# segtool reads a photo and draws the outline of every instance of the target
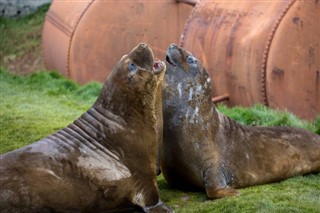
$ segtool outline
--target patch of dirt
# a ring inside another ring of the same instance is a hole
[[[45,70],[45,66],[44,61],[42,49],[41,45],[38,46],[33,48],[33,50],[29,50],[29,51],[20,56],[11,55],[7,56],[5,56],[2,63],[1,63],[4,68],[13,73],[19,75],[24,75],[29,74],[33,72],[41,70]]]

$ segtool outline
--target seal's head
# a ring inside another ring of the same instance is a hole
[[[164,77],[164,73],[166,67],[164,62],[158,61],[154,62],[154,57],[151,49],[146,43],[140,43],[128,54],[123,56],[114,68],[108,79],[105,83],[97,102],[100,103],[116,114],[125,113],[127,103],[131,111],[134,108],[140,109],[146,107],[154,107],[155,94]],[[112,103],[117,103],[117,106],[116,106]]]
[[[200,61],[188,51],[174,44],[170,44],[167,50],[166,55],[166,65],[171,69],[169,70],[175,71],[179,70],[179,72],[183,71],[185,76],[195,77],[203,74],[208,75],[207,72]]]
[[[113,71],[111,78],[117,85],[121,85],[131,93],[133,93],[129,91],[152,92],[153,88],[158,84],[162,77],[165,69],[165,64],[162,62],[154,62],[154,57],[151,48],[144,43],[141,43],[133,49],[128,55],[124,55],[118,63]]]
[[[202,65],[200,61],[188,51],[174,44],[170,44],[167,50],[166,55],[166,64],[167,68],[166,75],[166,82],[164,86],[164,97],[166,106],[175,106],[179,103],[185,105],[191,105],[198,110],[199,104],[203,107],[204,103],[208,104],[208,108],[211,103],[211,81],[207,71]]]

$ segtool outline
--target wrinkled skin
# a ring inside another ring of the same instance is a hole
[[[172,210],[162,203],[159,197],[156,179],[156,166],[158,147],[157,143],[158,137],[158,119],[155,104],[159,87],[161,88],[166,65],[162,62],[153,62],[153,54],[150,48],[145,44],[141,43],[119,61],[105,83],[97,100],[91,108],[67,127],[41,140],[23,148],[1,155],[0,180],[0,204],[1,212],[103,212],[117,210],[127,210],[136,205],[146,212],[171,212]]]
[[[211,100],[211,81],[207,72],[200,62],[191,53],[173,44],[168,47],[166,59],[167,70],[163,90],[163,102],[164,128],[163,151],[161,162],[161,169],[164,176],[170,185],[184,189],[204,188],[209,199],[220,198],[239,194],[236,188],[279,181],[297,175],[320,172],[320,136],[298,128],[278,127],[255,127],[242,125],[218,112]]]

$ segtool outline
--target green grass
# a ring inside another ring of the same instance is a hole
[[[25,17],[12,19],[0,17],[0,33],[1,37],[0,42],[0,63],[2,64],[17,57],[24,55],[25,53],[33,51],[41,45],[41,39],[42,27],[44,20],[45,14],[49,7],[49,5],[46,5],[39,8],[37,12],[29,15]]]
[[[256,126],[286,126],[302,128],[318,134],[320,134],[320,113],[317,117],[313,122],[308,122],[300,119],[292,113],[281,111],[271,110],[267,107],[263,105],[257,105],[250,108],[246,108],[238,106],[238,107],[229,108],[224,105],[218,105],[219,111],[225,114],[243,124]]]
[[[158,178],[158,182],[161,194],[161,198],[171,207],[175,208],[176,212],[234,212],[292,212],[320,212],[320,174],[316,175],[310,175],[302,177],[300,176],[288,179],[282,182],[240,189],[241,194],[235,197],[225,198],[212,201],[206,199],[204,192],[185,192],[174,190],[169,188],[162,176]]]
[[[41,72],[22,77],[12,75],[0,68],[0,153],[8,152],[36,141],[66,126],[88,109],[95,100],[101,88],[101,84],[93,83],[81,86],[69,80],[54,72]],[[227,198],[211,201],[207,200],[204,192],[185,192],[169,188],[162,175],[157,178],[162,200],[178,212],[242,212],[320,212],[320,173],[303,177],[299,176],[277,183],[245,188],[240,190],[241,196]],[[41,35],[44,16],[50,5],[46,5],[33,14],[23,18],[15,19],[6,19],[0,18],[0,66],[7,69],[12,67],[19,72],[24,63],[33,63],[32,59],[41,54]],[[249,108],[236,107],[231,109],[223,105],[218,105],[219,110],[241,123],[252,125],[280,125],[301,127],[320,134],[320,116],[313,122],[306,122],[289,113],[275,111],[260,105]]]
[[[91,83],[84,86],[80,86],[74,82],[63,78],[62,76],[54,72],[46,72],[34,73],[25,77],[14,76],[0,69],[0,140],[1,140],[0,153],[6,152],[28,144],[40,139],[49,134],[64,127],[71,122],[89,108],[94,101],[100,90],[101,84],[95,83]]]
[[[88,109],[94,102],[102,85],[98,83],[92,83],[82,86],[61,76],[54,72],[41,72],[22,77],[13,75],[0,69],[0,154],[24,146],[42,138],[66,126]],[[277,183],[240,189],[241,195],[212,201],[207,200],[204,192],[188,192],[170,189],[162,175],[157,178],[162,200],[178,212],[263,212],[320,212],[320,174],[299,176]],[[218,109],[244,124],[265,125],[285,125],[302,127],[314,132],[319,130],[320,126],[319,118],[313,122],[308,123],[287,112],[278,112],[259,105],[251,108],[228,108],[219,104]]]

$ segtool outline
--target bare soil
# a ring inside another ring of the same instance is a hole
[[[31,50],[27,52],[20,56],[8,56],[4,57],[4,60],[2,66],[10,72],[19,75],[24,75],[41,70],[46,70],[45,66],[42,51],[42,46],[40,45],[35,47]]]

